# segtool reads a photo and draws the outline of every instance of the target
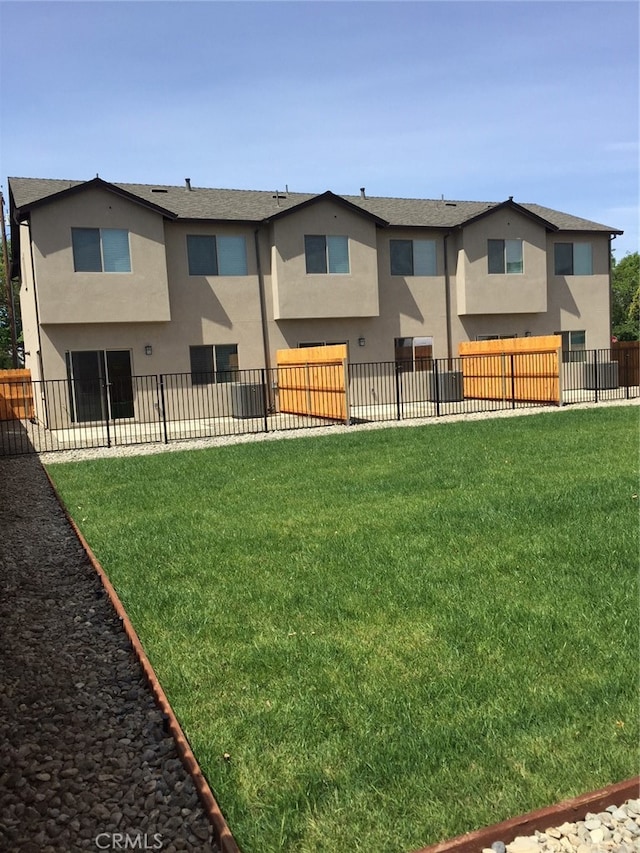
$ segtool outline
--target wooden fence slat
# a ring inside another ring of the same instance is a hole
[[[459,343],[459,354],[462,366],[464,391],[465,397],[481,399],[511,399],[530,402],[552,402],[560,404],[560,356],[562,340],[560,335],[545,336]]]
[[[618,362],[619,368],[619,384],[623,387],[630,387],[640,385],[640,341],[615,341],[611,343],[611,360]]]
[[[277,350],[279,410],[283,412],[343,420],[348,419],[346,383],[346,345],[333,345],[329,346]]]
[[[23,369],[11,369],[7,370],[0,370],[0,421],[23,419],[31,419],[34,415],[34,408],[33,389],[30,371]]]

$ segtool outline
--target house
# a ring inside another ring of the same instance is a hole
[[[565,350],[608,348],[610,341],[610,242],[620,230],[534,204],[517,203],[512,197],[500,203],[371,197],[362,188],[357,196],[199,188],[187,180],[184,186],[115,184],[97,177],[87,181],[9,178],[13,273],[20,276],[26,364],[34,379],[85,381],[171,373],[189,374],[193,385],[227,379],[235,369],[272,367],[277,349],[347,342],[350,362],[387,362],[456,356],[460,341],[561,333]],[[129,401],[123,400],[122,416],[133,415]]]

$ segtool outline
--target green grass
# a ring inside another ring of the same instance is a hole
[[[638,409],[622,407],[251,444],[216,449],[50,466],[49,471],[66,503],[119,592],[233,832],[245,853],[340,851],[404,852],[632,776],[638,769]]]

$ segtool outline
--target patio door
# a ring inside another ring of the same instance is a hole
[[[73,351],[67,353],[67,369],[70,391],[72,419],[77,422],[101,421],[107,419],[133,418],[134,412],[130,354],[128,350],[112,350],[110,351]],[[105,397],[105,382],[108,392]],[[105,412],[105,403],[109,410]]]

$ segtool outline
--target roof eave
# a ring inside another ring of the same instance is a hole
[[[489,206],[486,210],[472,216],[460,223],[457,227],[461,228],[473,223],[506,207],[510,208],[522,215],[536,222],[546,228],[546,230],[554,232],[560,230],[556,225],[536,214],[514,201],[510,196],[508,199],[500,203]]]
[[[177,219],[177,214],[173,211],[148,201],[135,194],[97,177],[88,181],[77,184],[41,198],[20,207],[15,207],[15,214],[17,221],[24,221],[32,210],[70,196],[78,194],[92,188],[100,188],[112,193],[155,212],[168,219]]]
[[[389,226],[389,222],[359,206],[354,204],[343,197],[328,190],[323,193],[265,217],[261,222],[269,223],[275,220],[279,219],[313,205],[323,200],[331,200],[343,206],[353,212],[371,220],[381,227]]]

